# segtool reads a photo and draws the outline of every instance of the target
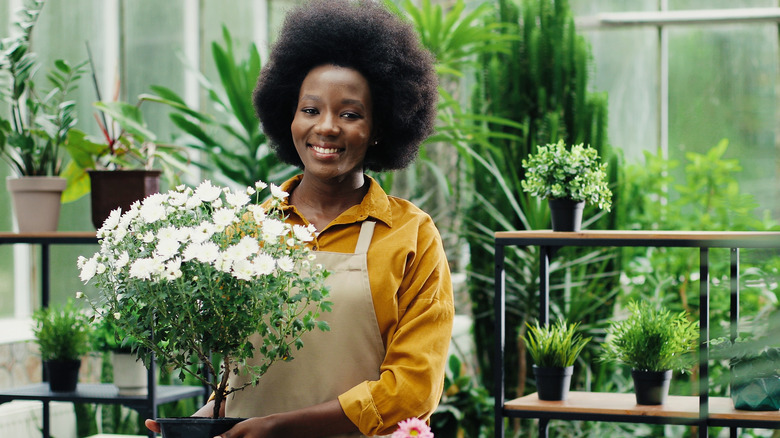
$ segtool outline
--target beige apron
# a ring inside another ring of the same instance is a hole
[[[380,367],[385,355],[385,349],[379,330],[370,289],[366,255],[373,233],[375,222],[364,221],[362,226],[354,254],[346,253],[316,252],[316,263],[320,263],[331,273],[325,282],[330,286],[330,300],[333,304],[331,312],[325,312],[320,316],[330,324],[330,331],[324,332],[316,329],[303,335],[303,348],[293,354],[294,358],[291,362],[275,362],[254,388],[250,386],[229,396],[226,405],[226,416],[247,418],[261,416],[303,408],[335,399],[340,395],[361,382],[378,380]],[[247,377],[243,376],[231,376],[230,386],[239,386]],[[343,437],[361,437],[360,432]],[[255,336],[251,338],[257,346]]]

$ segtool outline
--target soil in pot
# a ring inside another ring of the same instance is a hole
[[[573,374],[573,366],[563,368],[557,367],[538,367],[533,364],[533,369],[536,379],[537,393],[539,400],[552,401],[559,401],[566,400],[568,396],[572,374]]]
[[[568,199],[549,199],[548,202],[551,212],[552,228],[553,231],[560,231],[579,232],[581,228],[583,210],[584,208],[584,201],[575,201]]]
[[[638,405],[657,405],[664,404],[667,398],[672,374],[671,370],[657,372],[653,371],[639,370],[633,369],[632,373],[635,389],[636,400]]]
[[[53,360],[44,362],[51,392],[72,392],[76,390],[81,362],[80,360]]]
[[[734,404],[735,409],[741,410],[762,411],[775,411],[780,410],[780,377],[766,377],[762,378],[757,378],[745,383],[739,384],[732,384],[731,389],[731,398]]]
[[[243,418],[219,418],[193,417],[176,417],[174,418],[160,418],[156,420],[160,425],[163,438],[212,438],[225,432],[231,428],[236,424],[244,420]]]

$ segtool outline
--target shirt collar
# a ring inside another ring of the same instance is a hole
[[[361,222],[369,218],[369,217],[385,223],[388,227],[392,227],[392,214],[388,197],[377,181],[367,175],[363,175],[370,183],[368,192],[364,197],[360,204],[354,206],[349,208],[333,221],[331,225]],[[283,183],[280,188],[290,194],[300,182],[303,176],[302,174],[293,177]],[[293,212],[300,216],[300,215],[294,207],[288,204],[289,197],[283,201],[282,209],[289,214]]]

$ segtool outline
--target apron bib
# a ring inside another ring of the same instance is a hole
[[[293,353],[294,359],[289,362],[276,361],[254,387],[250,386],[227,397],[226,406],[226,416],[245,418],[263,416],[302,408],[332,400],[361,382],[378,380],[380,366],[384,360],[385,350],[379,330],[370,289],[366,256],[373,234],[375,222],[364,221],[362,226],[354,254],[317,251],[315,263],[321,263],[330,273],[325,283],[330,286],[329,300],[333,303],[332,312],[322,312],[321,319],[329,323],[331,331],[325,332],[315,329],[302,335],[303,348]],[[231,375],[229,386],[240,386],[248,377]],[[363,437],[360,432],[339,437]],[[257,334],[249,338],[257,346]],[[249,364],[256,364],[251,358]]]

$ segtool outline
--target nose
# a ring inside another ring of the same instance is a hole
[[[322,113],[320,117],[317,121],[315,128],[315,132],[320,135],[325,136],[334,136],[338,134],[340,129],[338,125],[338,116],[332,114],[326,113]]]

